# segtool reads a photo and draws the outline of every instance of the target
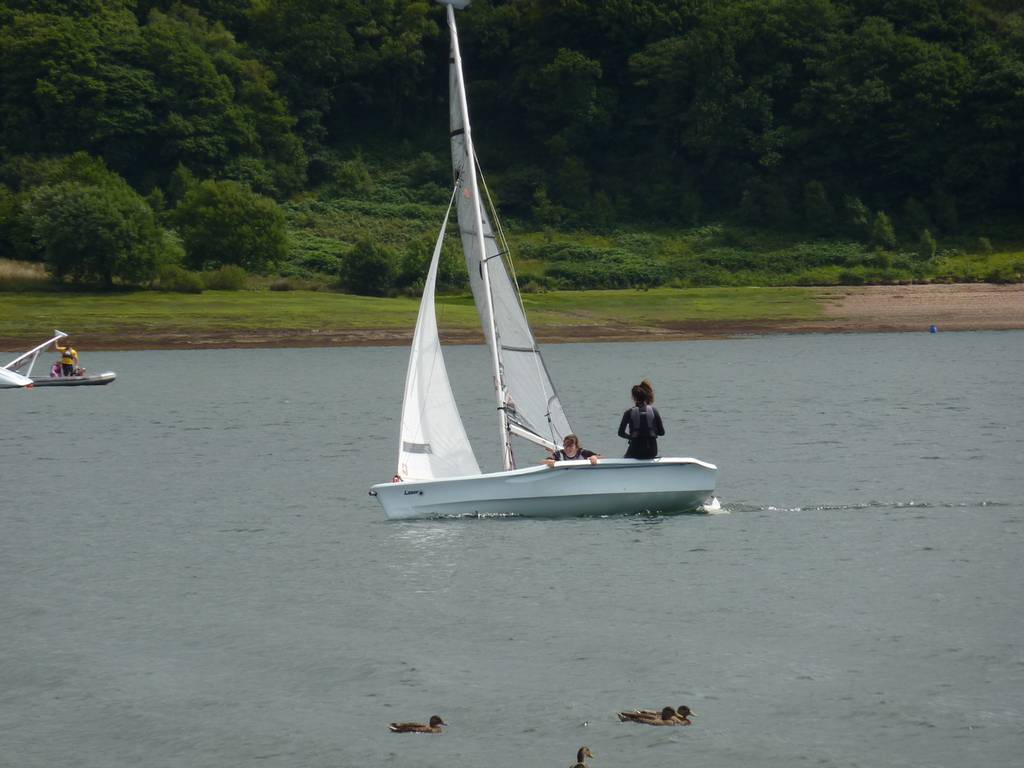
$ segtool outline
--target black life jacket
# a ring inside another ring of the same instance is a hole
[[[655,412],[653,406],[646,405],[642,415],[639,407],[632,407],[630,415],[630,423],[631,427],[630,432],[630,437],[644,437],[655,436],[655,430],[654,426]]]

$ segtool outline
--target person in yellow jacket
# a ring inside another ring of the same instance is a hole
[[[61,342],[55,342],[55,347],[57,351],[61,353],[61,366],[62,376],[71,376],[75,375],[79,360],[77,351],[72,346],[69,339],[65,336],[62,347]]]

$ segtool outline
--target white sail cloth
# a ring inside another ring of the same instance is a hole
[[[460,190],[456,197],[457,214],[471,288],[488,343],[496,343],[508,422],[538,436],[542,441],[561,446],[562,438],[572,431],[525,316],[517,287],[510,275],[482,201],[477,178],[469,178],[465,171],[475,165],[469,162],[461,96],[458,86],[459,66],[453,14],[449,14],[452,39],[450,71],[450,122],[453,171]],[[497,339],[493,340],[487,311],[483,269],[487,269],[488,273]],[[482,254],[476,213],[480,211],[483,239]]]
[[[480,469],[461,420],[450,385],[438,333],[435,305],[435,292],[438,267],[451,206],[449,204],[434,250],[423,293],[408,366],[401,422],[398,474],[403,480],[422,480],[480,474]]]

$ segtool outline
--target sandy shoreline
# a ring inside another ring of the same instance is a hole
[[[845,287],[812,289],[823,307],[824,317],[812,320],[699,321],[639,327],[605,326],[542,326],[535,328],[537,339],[543,343],[715,339],[764,334],[879,332],[927,332],[932,324],[942,331],[1000,330],[1024,329],[1024,285],[958,284]],[[75,332],[75,343],[83,349],[96,350],[255,348],[268,347],[392,346],[409,344],[412,330],[362,329],[321,332],[304,329],[274,330],[231,330],[214,334],[161,333],[142,329],[113,334]],[[482,343],[482,335],[477,332],[441,332],[448,343]],[[23,351],[40,340],[0,337],[0,350]]]

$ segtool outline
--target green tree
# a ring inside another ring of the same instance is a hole
[[[421,110],[432,103],[438,92],[430,85],[443,49],[437,50],[437,59],[426,57],[432,41],[440,37],[440,26],[431,18],[432,4],[402,0],[380,0],[370,3],[359,0],[277,0],[273,2],[254,3],[249,11],[249,44],[271,65],[300,122],[300,129],[309,146],[319,145],[326,137],[351,139],[361,128],[366,135],[400,135],[402,131],[418,132]]]
[[[395,254],[388,248],[376,245],[364,239],[356,244],[346,257],[342,267],[341,282],[347,290],[360,295],[379,296],[387,296],[393,290],[397,267]]]
[[[239,182],[206,180],[190,187],[172,214],[172,220],[182,238],[188,264],[197,269],[216,268],[223,264],[236,264],[252,272],[263,272],[285,258],[287,247],[284,213],[272,199],[256,194]]]
[[[897,242],[894,228],[890,219],[884,211],[878,211],[875,216],[872,222],[871,236],[872,244],[877,247],[889,250],[895,249]]]
[[[13,153],[68,153],[79,149],[106,156],[113,167],[124,171],[128,160],[138,163],[136,140],[152,128],[154,116],[149,104],[157,97],[154,76],[141,65],[144,47],[137,23],[126,3],[93,3],[91,7],[67,8],[40,3],[34,8],[21,11],[8,8],[0,32],[0,129],[6,148]]]
[[[845,229],[852,236],[864,242],[870,242],[872,233],[870,211],[858,197],[849,195],[844,198],[844,207]]]
[[[571,148],[586,138],[589,126],[605,118],[598,99],[598,85],[602,75],[602,68],[600,63],[575,50],[560,47],[551,62],[537,69],[536,74],[530,79],[529,94],[529,109],[535,121],[534,128],[540,137],[549,138],[553,131],[566,140],[567,146]]]
[[[177,3],[167,13],[155,9],[141,26],[126,0],[76,3],[29,2],[0,10],[0,129],[6,150],[14,153],[65,154],[80,150],[103,157],[108,165],[141,190],[164,184],[173,168],[182,162],[203,175],[235,175],[275,194],[285,194],[302,187],[306,159],[284,100],[275,92],[272,71],[250,57],[222,26],[208,22],[196,9]]]
[[[129,283],[148,281],[159,263],[177,258],[181,253],[174,240],[159,225],[157,216],[145,199],[140,196],[116,173],[107,168],[102,159],[80,152],[69,156],[36,158],[24,156],[10,158],[0,171],[18,189],[5,200],[2,228],[14,258],[47,262],[52,273],[59,278],[66,276],[81,282],[98,281],[110,285],[116,278]]]
[[[552,202],[549,196],[546,184],[540,184],[534,189],[533,208],[533,216],[541,225],[550,227],[559,225],[566,217],[568,213],[564,208]]]
[[[110,288],[116,278],[128,283],[138,283],[153,279],[160,265],[174,258],[173,244],[158,223],[155,215],[144,200],[123,181],[115,181],[102,185],[90,184],[77,181],[63,181],[35,188],[29,196],[27,212],[34,239],[42,251],[49,271],[59,280],[68,277],[77,282],[90,282],[98,280]]]
[[[31,236],[29,232],[18,231],[23,228],[19,197],[6,186],[0,183],[0,258],[19,258],[24,259],[32,250],[30,245],[26,247],[23,243],[30,242]]]

